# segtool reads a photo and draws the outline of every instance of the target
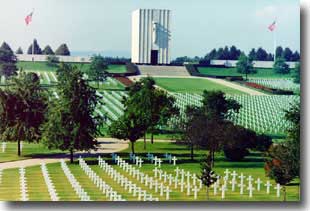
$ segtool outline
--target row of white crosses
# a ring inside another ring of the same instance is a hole
[[[41,169],[44,179],[45,183],[47,186],[50,197],[52,201],[59,201],[59,197],[58,196],[53,183],[49,175],[48,170],[45,164],[46,163],[42,163],[41,165]]]
[[[21,201],[27,201],[29,200],[28,196],[27,181],[26,177],[25,176],[26,171],[25,168],[21,167],[19,170],[20,178],[20,189],[21,197]]]
[[[254,190],[261,191],[262,179],[258,178],[254,181],[254,179],[251,175],[247,177],[242,174],[244,173],[237,174],[236,171],[230,172],[227,168],[224,172],[225,177],[224,175],[223,177],[217,176],[217,180],[213,185],[213,191],[214,195],[218,195],[217,194],[218,187],[221,192],[221,198],[225,200],[225,192],[229,190],[228,188],[228,184],[231,184],[231,191],[235,191],[236,190],[236,186],[239,187],[240,195],[244,194],[245,187],[248,192],[248,195],[251,199],[253,196],[253,192]],[[270,195],[270,188],[272,185],[269,180],[264,185],[266,188],[266,193]],[[273,188],[277,190],[277,197],[280,197],[280,193],[281,187],[278,183],[275,188]],[[238,178],[239,180],[239,185],[238,182]],[[221,180],[222,177],[222,182]]]
[[[149,201],[158,201],[158,198],[152,196],[152,194],[147,193],[147,191],[143,189],[126,177],[115,170],[112,166],[107,163],[99,156],[98,159],[98,165],[115,181],[122,186],[126,191],[128,188],[128,193],[132,193],[134,197],[138,196],[138,200]],[[147,184],[147,179],[143,177],[145,176],[139,174],[139,170],[136,169],[127,163],[118,156],[114,154],[116,156],[115,161],[124,171],[129,172],[130,170],[130,175],[137,176],[137,179],[142,181],[140,182]]]
[[[83,171],[100,190],[104,195],[105,193],[106,198],[111,201],[125,201],[120,194],[117,193],[117,191],[113,190],[113,188],[109,185],[92,170],[85,161],[80,156],[79,160],[79,164]]]
[[[72,187],[73,188],[80,199],[82,201],[90,201],[90,197],[87,193],[82,187],[71,172],[64,160],[62,158],[61,163],[61,167],[63,171],[70,183]]]
[[[7,143],[6,142],[2,142],[2,152],[4,153],[6,149],[7,145]]]

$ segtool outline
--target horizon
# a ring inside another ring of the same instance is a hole
[[[84,52],[97,52],[107,56],[131,57],[131,12],[139,8],[166,8],[172,11],[172,40],[171,49],[172,58],[183,56],[192,57],[196,56],[203,57],[214,48],[236,45],[234,46],[247,53],[252,49],[261,47],[269,53],[273,53],[273,33],[268,30],[268,26],[276,19],[276,28],[277,46],[288,47],[293,51],[300,51],[300,10],[299,1],[295,0],[264,0],[257,2],[245,2],[240,0],[232,2],[226,0],[214,1],[197,0],[195,4],[186,4],[177,0],[165,1],[161,0],[153,1],[134,0],[129,2],[123,2],[120,8],[119,0],[113,1],[94,1],[90,4],[84,0],[69,1],[49,0],[43,2],[38,0],[30,0],[26,2],[20,2],[15,0],[3,4],[4,11],[0,15],[0,42],[6,41],[15,51],[20,45],[25,53],[33,38],[37,39],[42,50],[48,44],[55,50],[62,43],[66,43],[73,54]],[[34,7],[33,20],[29,26],[25,25],[24,18],[31,12]],[[196,31],[200,33],[192,33]]]

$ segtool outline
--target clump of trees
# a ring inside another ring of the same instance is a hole
[[[47,55],[54,55],[55,54],[51,47],[48,45],[43,49],[42,54]]]
[[[106,79],[108,74],[107,70],[108,68],[108,64],[104,58],[100,55],[95,55],[91,58],[91,62],[89,67],[87,71],[86,72],[90,80],[97,82],[98,87],[99,89],[100,82],[102,82]]]
[[[17,59],[9,45],[5,42],[3,42],[0,48],[0,77],[3,76],[7,79],[13,76],[17,75],[17,69],[16,62],[17,64]]]
[[[59,82],[57,90],[59,97],[57,100],[51,101],[49,102],[47,115],[48,119],[43,126],[43,140],[47,147],[59,149],[64,151],[68,150],[70,153],[70,161],[73,162],[73,157],[74,151],[78,151],[96,149],[97,142],[96,137],[101,134],[99,128],[102,123],[102,119],[98,116],[94,116],[94,110],[99,102],[99,98],[96,94],[96,90],[89,85],[87,81],[83,78],[83,74],[77,67],[66,64],[61,64],[57,71]]]

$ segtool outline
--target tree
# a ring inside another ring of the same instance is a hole
[[[281,144],[276,145],[272,147],[269,151],[268,156],[269,154],[270,159],[266,161],[265,166],[265,170],[268,176],[274,179],[278,183],[284,187],[282,188],[284,195],[284,202],[286,199],[286,185],[295,178],[300,176],[300,106],[298,103],[294,103],[289,109],[285,111],[285,119],[289,121],[291,125],[288,131],[287,141]]]
[[[245,54],[241,54],[241,56],[240,56],[236,65],[237,67],[237,72],[241,73],[246,75],[246,79],[247,81],[247,76],[248,74],[252,74],[257,72],[253,66],[253,64],[252,60],[249,59]]]
[[[274,72],[280,74],[286,74],[290,73],[289,65],[287,64],[286,63],[284,58],[280,57],[278,57],[275,62],[273,66]]]
[[[300,55],[298,51],[295,51],[292,56],[291,61],[299,61],[300,59]]]
[[[42,51],[36,39],[35,38],[33,42],[29,47],[27,53],[28,54],[38,54],[38,55],[42,54]]]
[[[204,58],[206,60],[211,60],[216,59],[217,54],[217,50],[215,49],[211,50]]]
[[[236,46],[231,46],[230,48],[229,59],[232,60],[238,60],[239,56],[240,58],[241,53],[242,52],[235,47]]]
[[[23,54],[23,51],[21,47],[20,47],[16,50],[16,54]]]
[[[250,51],[248,56],[249,60],[253,61],[258,59],[256,57],[256,52],[255,48],[252,48],[251,51]]]
[[[17,74],[17,66],[16,68],[17,59],[9,45],[5,42],[3,42],[0,48],[0,77],[3,76],[7,79],[12,76],[18,75]]]
[[[212,168],[210,164],[210,158],[208,157],[203,161],[202,161],[200,165],[201,165],[201,174],[200,179],[202,182],[207,188],[206,194],[207,196],[207,200],[209,200],[209,189],[213,183],[214,184],[217,180],[217,176],[216,174],[212,169]]]
[[[47,106],[47,99],[43,89],[40,86],[40,81],[38,76],[34,73],[27,73],[21,72],[18,78],[13,78],[13,86],[7,90],[1,91],[0,89],[0,129],[1,139],[11,141],[17,141],[18,147],[18,157],[21,153],[20,145],[21,141],[36,142],[40,140],[41,136],[41,132],[40,128],[45,120],[45,114]]]
[[[62,44],[59,46],[55,52],[56,55],[70,56],[70,52],[69,49],[65,43],[63,44]]]
[[[100,133],[99,126],[102,125],[102,121],[100,117],[94,115],[95,109],[99,101],[99,98],[96,94],[96,90],[89,85],[87,81],[83,79],[83,74],[77,67],[66,64],[61,64],[58,70],[58,74],[62,77],[58,77],[59,82],[57,89],[59,97],[57,100],[52,100],[49,102],[48,113],[48,120],[43,127],[43,138],[45,145],[49,148],[56,148],[64,151],[67,150],[70,152],[70,160],[73,164],[73,155],[75,150],[79,151],[84,150],[96,149],[97,142],[96,138]]]
[[[291,61],[292,60],[293,52],[289,49],[291,48],[286,47],[283,52],[282,55],[282,56],[285,60],[286,61]]]
[[[278,57],[282,57],[283,53],[283,48],[280,46],[279,45],[276,49],[276,60]]]
[[[59,58],[57,56],[53,55],[48,55],[47,58],[47,65],[53,67],[57,67],[59,63]]]
[[[294,82],[295,83],[300,83],[300,67],[301,69],[300,64],[299,62],[297,63],[296,63],[295,67]]]
[[[43,48],[42,54],[47,55],[54,55],[54,53],[52,49],[48,44],[44,49]]]
[[[260,48],[257,49],[256,55],[256,59],[260,61],[267,61],[268,54],[264,49],[260,47]]]
[[[90,79],[97,82],[98,87],[99,89],[99,85],[100,81],[104,81],[106,78],[108,74],[107,71],[108,67],[108,63],[105,60],[101,55],[94,55],[91,59],[91,63],[89,69],[87,70],[87,74]]]

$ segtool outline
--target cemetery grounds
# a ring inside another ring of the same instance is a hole
[[[74,164],[69,164],[64,160],[60,162],[39,165],[22,168],[0,169],[0,200],[7,201],[128,201],[167,201],[206,201],[206,187],[200,183],[200,161],[207,152],[200,150],[195,150],[194,160],[190,160],[189,151],[187,147],[169,140],[172,136],[160,134],[156,136],[166,140],[155,140],[154,144],[148,143],[145,151],[141,140],[136,143],[136,155],[130,154],[130,148],[111,154],[102,154],[98,157],[88,157],[77,159]],[[296,100],[300,100],[298,95],[286,96],[271,95],[265,96],[253,96],[235,89],[201,79],[155,78],[157,85],[165,89],[176,98],[176,102],[181,111],[189,104],[200,106],[202,90],[221,90],[226,93],[227,97],[235,99],[242,104],[241,113],[233,115],[231,120],[236,123],[263,133],[274,135],[276,140],[283,141],[287,124],[283,119],[283,110]],[[216,184],[209,188],[209,201],[283,201],[282,193],[273,180],[265,176],[264,165],[265,159],[263,154],[256,152],[252,152],[242,162],[228,162],[222,153],[217,153],[214,170],[220,176]],[[96,114],[108,116],[107,124],[121,116],[124,108],[122,102],[123,97],[127,96],[123,85],[111,77],[106,82],[102,83],[97,92],[101,96],[103,104],[96,109]],[[64,154],[58,150],[50,151],[41,144],[23,143],[22,157],[16,157],[16,143],[4,143],[0,147],[0,164],[11,161]],[[57,98],[57,94],[53,88],[57,81],[55,70],[46,68],[42,63],[24,64],[24,70],[38,73],[42,84],[47,86],[51,91],[51,96]],[[287,201],[300,201],[300,191],[299,180],[295,180],[287,186]],[[5,88],[5,81],[1,78],[1,83]],[[124,67],[114,67],[119,71]],[[267,76],[263,80],[271,80]],[[273,80],[278,78],[271,76]]]

